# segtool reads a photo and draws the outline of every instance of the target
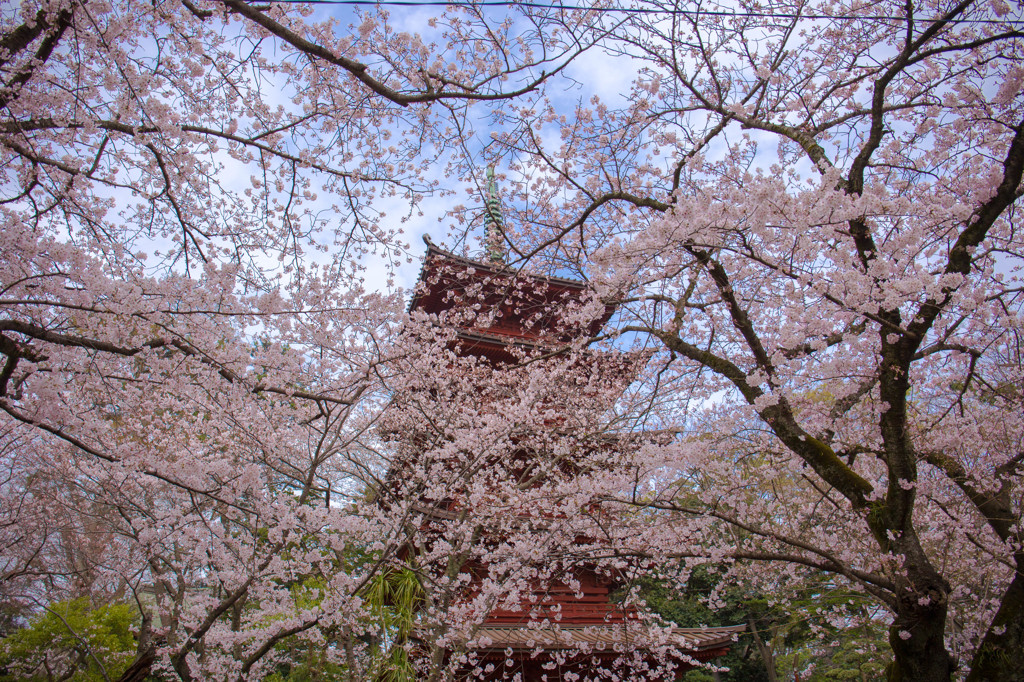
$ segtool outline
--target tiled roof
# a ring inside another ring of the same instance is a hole
[[[576,279],[525,273],[520,272],[506,264],[489,261],[479,261],[450,252],[433,243],[429,236],[424,235],[423,239],[428,248],[427,256],[438,255],[462,265],[501,274],[513,274],[528,277],[532,279],[555,283],[582,289],[588,286],[586,282]]]
[[[598,626],[594,627],[564,627],[557,629],[545,629],[525,627],[480,627],[470,645],[475,650],[537,649],[552,650],[585,648],[618,650],[639,648],[636,629],[631,632],[620,627]],[[744,625],[720,627],[690,628],[673,627],[669,633],[666,644],[678,648],[680,653],[693,653],[730,644],[736,635],[746,630]]]
[[[428,236],[424,234],[423,239],[427,246],[427,252],[423,259],[420,272],[417,281],[422,282],[426,271],[430,263],[431,257],[441,257],[450,264],[474,269],[478,271],[491,273],[497,275],[520,277],[535,281],[544,282],[582,291],[588,287],[587,283],[580,280],[525,273],[517,270],[503,263],[476,260],[447,251],[434,243]],[[417,308],[420,293],[414,290],[408,309],[411,312]]]

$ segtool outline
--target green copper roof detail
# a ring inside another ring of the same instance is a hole
[[[504,262],[505,255],[504,246],[504,228],[493,164],[487,167],[487,197],[485,201],[485,246],[488,258],[492,263]]]

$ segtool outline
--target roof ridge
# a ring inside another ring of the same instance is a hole
[[[447,250],[434,243],[428,234],[424,234],[422,238],[428,248],[424,261],[433,253],[453,260],[460,261],[472,267],[477,267],[500,274],[519,276],[573,286],[583,289],[590,287],[589,283],[584,280],[525,272],[521,269],[517,270],[502,262],[496,263],[476,260],[467,256],[463,256]]]

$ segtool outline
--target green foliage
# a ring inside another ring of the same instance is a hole
[[[264,682],[334,682],[348,679],[346,672],[343,667],[327,661],[323,652],[307,647],[300,650],[294,645],[288,648],[290,662],[281,666],[278,671],[264,678]]]
[[[782,671],[800,671],[799,679],[808,682],[840,682],[844,681],[863,682],[883,679],[886,666],[892,656],[887,643],[887,631],[884,624],[875,620],[859,625],[853,625],[831,633],[834,638],[830,641],[807,639],[803,646],[778,657],[778,668]]]
[[[380,635],[379,648],[376,654],[377,663],[374,678],[380,682],[411,682],[417,678],[405,646],[415,626],[416,613],[422,605],[424,590],[416,573],[409,568],[399,570],[393,570],[378,574],[368,583],[363,596],[373,615]]]
[[[762,624],[775,616],[764,599],[745,594],[738,588],[727,589],[725,593],[726,603],[721,609],[711,609],[704,601],[718,584],[720,577],[712,571],[699,567],[691,575],[684,592],[680,592],[654,580],[646,580],[642,585],[642,595],[652,609],[662,617],[682,627],[723,626],[747,623],[752,619]],[[728,654],[713,661],[716,666],[729,667],[729,672],[719,673],[719,680],[742,680],[746,682],[767,682],[770,678],[752,640],[752,635],[747,631],[731,648]],[[686,682],[710,682],[715,679],[709,671],[699,669],[688,672],[683,678]]]
[[[885,622],[870,611],[869,602],[864,596],[838,587],[824,576],[807,577],[799,594],[794,594],[785,607],[771,602],[743,585],[721,586],[722,574],[708,567],[701,567],[693,571],[682,593],[654,580],[643,583],[642,593],[649,605],[661,616],[683,627],[747,624],[747,630],[726,656],[714,660],[715,665],[729,668],[728,672],[719,673],[717,679],[756,682],[767,682],[772,679],[767,666],[774,668],[775,678],[781,680],[798,678],[806,682],[831,682],[881,679],[886,664],[891,659]],[[706,670],[693,670],[683,677],[684,682],[709,682],[716,678]],[[717,590],[717,596],[723,603],[713,610],[706,603],[708,596]],[[755,627],[763,648],[760,652],[754,636]]]
[[[65,679],[71,682],[102,682],[104,678],[101,667],[111,679],[116,679],[128,666],[135,656],[136,642],[132,633],[132,626],[138,613],[127,603],[117,603],[91,608],[88,599],[84,598],[50,604],[43,612],[32,618],[28,626],[9,635],[0,642],[0,680],[30,680]]]
[[[424,590],[416,573],[410,568],[386,570],[369,580],[361,594],[370,614],[373,634],[359,638],[371,645],[372,663],[366,679],[376,682],[415,682],[418,678],[412,664],[407,647],[416,622],[416,614],[423,604]],[[291,637],[287,643],[281,642],[276,648],[283,662],[274,673],[265,678],[265,682],[330,682],[349,678],[349,673],[344,666],[327,662],[322,646],[311,646]],[[308,608],[319,603],[324,597],[325,583],[318,578],[309,578],[291,588],[297,609]]]
[[[280,662],[275,672],[264,678],[264,682],[332,682],[350,679],[345,667],[329,661],[324,652],[324,644],[307,642],[298,637],[290,637],[274,646]],[[296,581],[289,588],[296,613],[316,607],[323,602],[327,589],[327,580],[321,576],[308,576],[300,581]],[[264,618],[267,623],[286,617],[282,613],[273,618]]]

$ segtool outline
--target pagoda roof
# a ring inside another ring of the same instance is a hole
[[[602,315],[585,326],[568,329],[561,326],[563,315],[575,303],[583,303],[590,289],[589,283],[574,279],[525,273],[499,261],[477,260],[450,252],[433,243],[428,236],[423,236],[427,248],[417,284],[409,305],[409,312],[418,311],[441,317],[454,310],[467,314],[458,319],[441,322],[455,329],[458,339],[457,353],[481,357],[500,365],[513,364],[521,358],[521,353],[542,352],[553,349],[576,334],[596,335],[612,315],[615,307],[607,304]]]
[[[577,649],[582,646],[633,647],[640,641],[635,631],[628,631],[619,626],[597,626],[542,628],[523,626],[499,627],[485,626],[476,630],[472,648],[478,651],[493,649],[534,649],[541,647],[546,650]],[[746,630],[746,625],[689,628],[671,627],[668,633],[668,644],[674,645],[683,652],[695,652],[731,644],[734,638]]]
[[[552,284],[564,289],[573,290],[583,292],[589,287],[588,283],[577,279],[527,273],[517,270],[502,262],[476,260],[444,249],[433,242],[428,235],[423,235],[423,240],[427,247],[427,252],[424,256],[417,282],[423,282],[428,269],[431,265],[432,258],[437,259],[442,259],[449,265],[471,268],[479,272],[496,276],[523,278],[535,282]],[[410,312],[417,309],[421,304],[424,297],[424,292],[418,288],[414,293],[408,308]]]

